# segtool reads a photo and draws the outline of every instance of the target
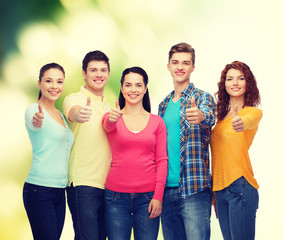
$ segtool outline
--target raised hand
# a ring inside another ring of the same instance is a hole
[[[243,122],[241,118],[238,114],[238,106],[236,106],[233,108],[233,112],[232,125],[233,129],[237,132],[241,132],[244,131],[244,126]]]
[[[40,128],[42,127],[44,115],[42,109],[40,102],[38,105],[38,109],[39,111],[35,113],[35,115],[33,117],[33,123],[34,127]]]
[[[192,97],[191,100],[191,107],[186,109],[186,117],[190,124],[200,124],[205,118],[204,114],[200,111],[196,105],[195,101],[195,97]]]
[[[119,106],[118,100],[116,100],[115,103],[115,108],[112,108],[110,112],[109,113],[109,121],[113,123],[117,122],[119,118],[120,118],[122,114]]]
[[[78,113],[76,118],[77,122],[81,123],[88,122],[92,114],[92,110],[90,106],[91,104],[91,99],[89,96],[87,99],[87,102],[85,106],[81,106],[79,113]]]

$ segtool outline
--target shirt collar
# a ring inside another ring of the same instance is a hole
[[[190,85],[182,91],[181,95],[186,95],[190,96],[195,87],[193,83],[190,83]]]

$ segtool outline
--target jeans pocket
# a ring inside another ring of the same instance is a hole
[[[118,193],[114,192],[110,190],[105,189],[105,201],[110,201],[108,202],[114,201],[117,197]]]
[[[144,194],[145,198],[146,198],[150,201],[151,201],[154,195],[154,192],[147,192]]]
[[[227,192],[229,195],[238,196],[243,196],[244,192],[243,194],[243,185],[241,184],[233,184],[228,187],[227,188]]]

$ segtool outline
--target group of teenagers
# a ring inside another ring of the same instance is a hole
[[[65,74],[63,67],[56,63],[48,63],[41,68],[37,84],[40,90],[38,100],[27,107],[25,114],[25,122],[33,150],[31,167],[23,188],[23,201],[35,240],[55,240],[60,239],[64,223],[66,206],[65,192],[72,219],[75,236],[75,240],[125,240],[129,240],[133,229],[134,240],[153,240],[158,238],[160,218],[164,240],[210,240],[210,228],[211,208],[213,204],[224,240],[250,240],[255,238],[255,221],[258,204],[258,184],[254,176],[248,152],[258,128],[263,112],[258,108],[260,97],[255,78],[251,70],[245,63],[238,61],[227,64],[221,73],[215,100],[210,94],[195,87],[189,79],[195,68],[195,51],[188,43],[179,43],[170,48],[167,67],[172,77],[174,90],[159,103],[158,115],[152,114],[148,86],[148,74],[140,67],[131,67],[123,70],[119,97],[112,109],[103,94],[110,75],[110,66],[108,57],[99,50],[87,53],[82,62],[82,74],[85,81],[79,92],[68,95],[63,102],[63,114],[55,106],[55,102],[63,93]]]

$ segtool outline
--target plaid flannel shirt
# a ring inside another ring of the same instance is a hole
[[[211,188],[212,182],[209,159],[209,143],[211,131],[211,127],[214,125],[215,119],[214,113],[215,111],[215,103],[213,97],[208,93],[199,89],[195,88],[192,82],[181,94],[180,123],[180,145],[181,161],[180,172],[179,191],[182,198],[186,198],[188,196],[199,192],[208,187]],[[197,108],[204,113],[205,119],[198,125],[190,124],[186,118],[185,114],[186,108],[191,107],[191,98],[194,96]],[[174,94],[174,90],[160,103],[158,115],[163,118],[169,101]]]

